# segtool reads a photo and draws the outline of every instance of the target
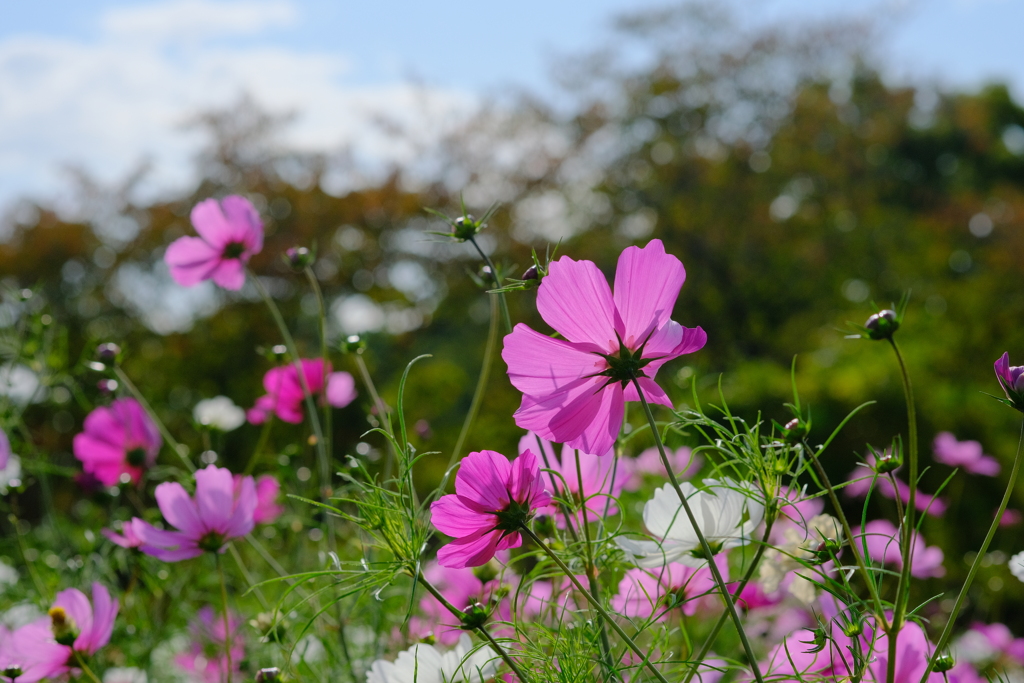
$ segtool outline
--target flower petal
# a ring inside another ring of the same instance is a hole
[[[229,470],[211,465],[195,473],[196,486],[195,501],[199,516],[206,530],[221,533],[226,533],[232,516],[234,487],[232,475]]]
[[[508,489],[511,473],[511,465],[505,456],[494,451],[471,452],[463,461],[456,476],[455,488],[457,494],[467,506],[480,512],[495,512],[505,509],[509,503],[509,493]]]
[[[221,203],[217,199],[211,198],[194,205],[190,217],[193,227],[203,240],[211,246],[219,256],[226,245],[235,240],[235,230],[224,213]]]
[[[255,525],[254,514],[258,500],[255,483],[251,476],[242,477],[237,494],[234,500],[231,515],[227,522],[224,532],[228,538],[235,538],[244,536],[250,533]],[[224,470],[230,478],[230,472]]]
[[[616,338],[616,331],[621,325],[616,325],[617,315],[609,286],[603,274],[592,261],[576,261],[566,256],[549,265],[549,273],[541,282],[537,296],[537,309],[544,320],[570,342],[595,344],[605,353],[612,353],[618,350],[619,344]]]
[[[470,536],[456,539],[439,549],[437,555],[437,561],[442,566],[452,568],[460,568],[484,565],[493,557],[499,543],[502,539],[502,532],[498,530],[485,532],[479,532]]]
[[[164,259],[174,280],[179,284],[186,287],[193,286],[210,278],[212,273],[221,264],[221,255],[219,251],[201,238],[193,237],[181,237],[174,241],[165,252]]]
[[[93,609],[86,595],[77,589],[71,588],[60,592],[56,596],[53,606],[62,608],[68,616],[72,619],[79,630],[79,634],[74,642],[75,649],[84,651],[83,645],[87,644],[91,635],[93,626]]]
[[[76,640],[75,650],[83,650],[89,654],[93,654],[110,641],[119,606],[118,601],[112,598],[107,588],[98,582],[94,582],[92,587],[93,623],[89,640],[86,647],[80,647]]]
[[[328,404],[336,408],[342,408],[348,405],[357,397],[357,393],[355,389],[355,381],[352,375],[347,372],[340,371],[332,373],[328,376],[328,380],[326,392],[326,399]]]
[[[209,530],[200,515],[193,500],[189,496],[181,484],[174,482],[164,482],[157,486],[154,493],[158,506],[166,521],[187,536],[197,540]]]
[[[508,367],[509,379],[515,388],[527,395],[541,397],[565,391],[569,384],[607,369],[607,362],[584,346],[545,336],[519,323],[510,335],[505,336],[502,357]]]
[[[633,246],[626,249],[620,254],[615,275],[614,303],[624,325],[623,341],[628,346],[641,343],[650,330],[661,328],[670,320],[675,303],[686,277],[685,268],[677,257],[667,254],[661,240],[653,239],[643,249]]]
[[[244,263],[241,258],[233,258],[231,259],[221,259],[217,266],[212,272],[211,277],[215,284],[225,289],[236,291],[241,290],[245,282],[245,276]]]
[[[442,497],[431,504],[431,523],[443,533],[453,537],[463,537],[484,531],[493,530],[497,524],[497,519],[494,515],[480,512],[467,507],[457,495],[449,494]]]
[[[247,199],[238,195],[230,195],[221,200],[221,208],[224,216],[231,227],[231,241],[236,241],[244,245],[248,255],[259,253],[262,249],[264,233],[263,225],[258,213],[252,203]]]

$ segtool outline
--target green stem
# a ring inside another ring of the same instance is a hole
[[[555,475],[543,442],[540,437],[535,435],[539,450],[547,470],[549,479],[552,485],[552,491],[557,492],[561,488]],[[559,500],[558,505],[565,521],[567,529],[575,544],[579,542],[579,538],[573,525],[571,512],[565,503]]]
[[[867,586],[875,607],[875,616],[883,626],[883,631],[888,631],[888,623],[883,605],[875,583],[868,569],[860,548],[853,535],[852,529],[833,487],[818,457],[819,453],[805,445],[806,449],[816,473],[823,483],[832,505],[841,524],[846,541],[851,549],[858,568]]]
[[[887,683],[894,683],[898,637],[899,632],[902,628],[909,598],[911,571],[913,555],[911,551],[915,526],[915,508],[918,479],[917,429],[915,404],[910,377],[903,357],[897,344],[893,338],[888,338],[896,357],[900,368],[908,415],[908,444],[907,459],[909,467],[909,496],[903,521],[902,538],[903,565],[898,584],[891,627],[889,634],[889,646],[887,668]]]
[[[934,651],[920,682],[925,683],[937,660],[948,643],[957,617],[966,599],[967,594],[978,570],[983,562],[989,546],[997,530],[1015,487],[1024,454],[1024,422],[1022,427],[1016,454],[1006,489],[994,519],[971,567],[966,580],[962,587]]]
[[[19,526],[17,512],[17,495],[12,493],[11,498],[11,512],[8,517],[8,520],[12,526],[22,560],[27,568],[38,593],[41,598],[46,598],[48,594],[36,570],[34,563],[28,561],[24,540]]]
[[[376,388],[360,350],[356,352],[355,359],[360,375],[370,394],[376,410],[380,424],[387,433],[394,437],[394,432],[387,409]],[[391,471],[396,455],[390,439],[386,439],[387,445],[385,460],[382,470],[382,475],[385,482],[390,478]]]
[[[74,651],[77,666],[95,683],[101,683],[100,679],[96,675],[85,662],[81,655],[78,651]]]
[[[600,585],[596,575],[590,535],[581,465],[579,455],[579,449],[574,449],[578,488],[578,496],[582,519],[581,525],[584,536],[584,542],[587,576],[590,590],[596,600],[601,601]],[[598,620],[599,634],[604,662],[609,673],[617,680],[619,679],[615,670],[607,633],[603,622]]]
[[[317,454],[321,478],[326,473],[327,479],[320,482],[320,494],[321,502],[326,505],[330,497],[329,491],[330,459],[313,394],[310,390],[298,351],[293,338],[278,308],[269,293],[256,275],[250,272],[250,277],[272,315],[283,339],[296,371],[302,388],[307,409],[316,441]],[[324,518],[329,537],[333,537],[333,517],[325,513]]]
[[[233,543],[229,543],[228,548],[237,566],[246,582],[253,591],[264,609],[270,609],[270,606],[260,589],[256,587],[256,582],[246,567],[240,554]]]
[[[478,380],[473,396],[470,408],[467,414],[451,456],[446,471],[450,470],[460,458],[462,449],[481,406],[485,393],[498,335],[498,319],[497,312],[499,295],[491,294],[490,317],[488,334],[485,346],[484,355]]]
[[[327,329],[326,325],[327,317],[326,308],[322,292],[312,268],[307,266],[305,272],[308,282],[315,295],[318,305],[318,318],[320,337],[323,376],[322,383],[324,395],[323,406],[323,447],[325,452],[331,454],[332,424],[332,407],[326,399],[327,387],[330,371],[329,347],[327,341]],[[320,474],[322,486],[331,489],[330,467],[329,460],[325,458],[320,461]],[[330,547],[334,547],[334,532],[333,517],[328,525]]]
[[[549,556],[597,612],[604,619],[635,654],[642,658],[644,664],[661,683],[669,682],[650,660],[648,654],[641,651],[634,641],[630,638],[594,596],[585,589],[570,569],[527,525],[523,524],[520,529],[539,547]]]
[[[483,258],[489,269],[496,288],[501,288],[501,283],[498,273],[489,257],[479,246],[474,237],[470,237],[469,240],[480,255]],[[506,300],[503,293],[497,293],[501,310],[508,334],[512,333],[512,326]]]
[[[229,609],[227,589],[225,572],[219,554],[215,554],[215,559],[220,580],[223,616],[225,631],[226,680],[226,683],[231,683],[232,679],[233,669],[231,650],[232,644]]]
[[[728,612],[723,612],[719,617],[710,633],[693,659],[694,663],[687,673],[682,683],[688,683],[697,672],[704,659],[711,649],[718,635],[729,617]],[[738,585],[735,595],[740,596],[752,578],[759,565],[765,551],[768,546],[768,540],[776,517],[772,515],[766,521],[766,525],[762,540],[755,553],[750,565]]]
[[[672,465],[667,456],[656,421],[637,378],[633,377],[632,381],[644,410],[664,466],[668,474],[670,481],[678,496],[687,518],[697,537],[704,555],[708,560],[708,565],[725,604],[726,610],[733,621],[757,683],[764,683],[756,658],[731,595],[716,562],[713,561],[714,553],[707,541],[680,486]]]
[[[192,474],[197,469],[187,457],[188,449],[177,441],[171,434],[149,403],[120,366],[115,365],[113,369],[117,377],[139,403],[157,427],[166,442],[179,457]]]
[[[482,624],[476,630],[491,646],[509,667],[522,683],[530,683],[530,680],[518,666],[508,653],[490,634]],[[423,575],[417,566],[415,573],[415,579],[454,616],[461,622],[465,615],[462,611],[452,605]]]
[[[275,417],[276,416],[271,410],[267,415],[266,419],[262,427],[258,441],[244,471],[244,475],[249,475],[253,472],[261,454],[267,443]]]

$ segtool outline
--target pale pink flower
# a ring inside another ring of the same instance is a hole
[[[139,548],[143,543],[142,539],[135,533],[133,523],[131,521],[120,524],[120,533],[107,528],[102,529],[101,532],[107,539],[119,546],[130,549]]]
[[[174,658],[174,663],[187,674],[189,679],[198,683],[221,683],[227,679],[227,659],[225,655],[226,630],[223,615],[217,615],[210,606],[205,606],[198,611],[197,616],[190,625],[192,640],[188,651],[177,654]],[[240,665],[245,657],[245,649],[243,640],[239,631],[240,621],[235,615],[229,615],[229,623],[231,631],[231,658],[233,679],[238,680],[242,677]]]
[[[984,454],[980,442],[971,440],[959,441],[951,432],[941,432],[934,438],[933,449],[935,460],[941,463],[954,467],[960,468],[970,473],[987,476],[995,476],[999,474],[1001,468],[999,463],[994,457]]]
[[[304,389],[297,370],[293,363],[271,369],[265,374],[263,382],[267,394],[258,398],[254,407],[247,411],[248,421],[253,424],[262,424],[272,412],[283,421],[295,424],[301,423],[304,416]],[[356,398],[355,381],[351,374],[342,371],[334,372],[328,363],[326,390],[324,380],[324,362],[322,358],[301,360],[306,385],[313,396],[336,408],[345,407]]]
[[[953,649],[956,658],[976,665],[1009,664],[1024,666],[1024,638],[1015,638],[1009,628],[1005,624],[999,623],[990,624],[974,623],[969,630],[958,639]]]
[[[220,200],[208,199],[196,205],[191,212],[191,221],[199,237],[181,237],[168,246],[164,257],[173,279],[181,285],[188,287],[209,279],[225,289],[240,290],[245,282],[245,266],[251,257],[261,251],[263,246],[263,226],[258,213],[249,200],[232,194]]]
[[[284,507],[277,502],[280,494],[280,483],[273,475],[262,475],[255,480],[255,486],[257,502],[253,517],[255,524],[271,524],[284,512]],[[235,475],[235,483],[236,497],[240,492],[240,488],[244,479],[241,475]]]
[[[105,486],[113,486],[119,483],[139,482],[145,470],[154,464],[162,444],[162,438],[156,426],[142,407],[134,398],[123,398],[113,401],[108,407],[97,407],[85,419],[83,432],[75,436],[73,442],[74,455],[82,462],[84,471],[94,476]]]
[[[253,477],[244,477],[236,493],[232,475],[229,470],[211,465],[195,473],[196,490],[194,499],[190,497],[182,485],[175,482],[165,482],[156,487],[155,496],[159,508],[165,520],[178,531],[160,530],[138,518],[132,519],[133,531],[143,542],[141,551],[169,563],[200,556],[204,552],[225,552],[228,540],[247,535],[254,527],[254,511],[258,502]]]
[[[895,677],[893,683],[920,683],[929,659],[934,652],[934,647],[928,640],[922,628],[916,622],[907,622],[901,629],[897,638]],[[869,665],[869,672],[874,682],[881,683],[887,681],[889,637],[883,632],[874,643],[874,656]],[[930,683],[944,683],[945,677],[940,673],[933,671],[926,680]]]
[[[640,489],[644,480],[644,475],[650,475],[662,479],[667,478],[667,473],[659,452],[657,448],[648,448],[642,452],[634,459],[623,458],[619,465],[628,475],[624,487],[626,491],[635,491]],[[678,479],[685,480],[695,476],[700,470],[703,464],[703,460],[699,455],[693,456],[690,448],[684,446],[675,450],[667,449],[666,454]]]
[[[578,506],[581,474],[583,483],[583,496],[586,502],[588,521],[594,521],[605,516],[606,509],[608,514],[615,514],[618,510],[615,499],[621,494],[627,475],[621,468],[623,463],[620,459],[617,469],[614,458],[579,452],[579,473],[576,466],[576,450],[567,445],[563,445],[560,457],[556,458],[553,444],[540,438],[529,431],[519,442],[519,452],[536,451],[542,447],[546,458],[541,458],[540,466],[553,472],[541,474],[545,484],[558,490],[563,498],[570,497],[575,501],[570,507]],[[557,507],[553,506],[543,512],[554,515],[559,526],[564,525],[564,518]],[[582,514],[577,513],[574,520],[577,525],[583,522]],[[562,490],[567,489],[568,495]]]
[[[53,637],[49,618],[43,618],[21,627],[12,632],[0,624],[0,681],[7,683],[31,683],[57,675],[65,669],[69,648],[56,642]]]
[[[862,542],[866,541],[869,557],[875,561],[885,564],[892,564],[899,568],[903,567],[903,557],[900,550],[900,532],[889,520],[873,520],[865,525],[863,532],[858,528],[853,531],[858,548]],[[912,559],[911,574],[918,578],[940,577],[946,575],[943,563],[944,556],[941,548],[934,546],[927,546],[920,533],[916,532],[913,535],[911,554]]]
[[[671,401],[654,379],[659,368],[670,359],[699,350],[707,341],[702,328],[685,328],[670,319],[686,271],[677,257],[666,254],[661,240],[652,240],[643,250],[632,246],[622,252],[617,266],[614,296],[602,272],[591,261],[575,261],[567,256],[551,263],[538,289],[537,308],[542,318],[562,336],[561,340],[537,332],[520,323],[504,340],[503,356],[511,383],[525,395],[515,415],[516,424],[554,442],[565,443],[586,453],[603,454],[610,451],[621,427],[626,401],[640,401],[630,378],[637,377],[647,401],[671,407]]]
[[[462,462],[455,481],[456,493],[444,496],[431,504],[431,521],[439,530],[456,538],[439,550],[436,558],[441,566],[457,568],[482,565],[492,558],[496,551],[519,547],[522,542],[519,530],[537,510],[551,504],[551,497],[545,489],[536,456],[529,450],[510,463],[502,454],[492,451],[471,452]]]
[[[716,595],[716,583],[707,565],[697,569],[673,562],[656,569],[635,568],[627,570],[619,584],[617,594],[611,598],[611,606],[618,612],[630,618],[647,619],[655,615],[660,622],[668,618],[667,601],[671,593],[677,607],[681,604],[683,613],[688,616],[695,614],[702,603],[699,598],[710,595]],[[724,577],[728,578],[728,561],[724,554],[715,556],[715,561]]]
[[[847,478],[848,484],[842,489],[846,495],[852,497],[864,497],[871,490],[873,477],[872,470],[876,460],[870,453],[866,458],[867,467],[857,467]],[[895,488],[888,475],[878,475],[874,480],[874,492],[892,500],[898,497],[905,504],[909,503],[910,491],[909,485],[900,478],[895,478]],[[915,508],[920,512],[940,518],[945,512],[947,507],[945,500],[938,496],[934,496],[918,490],[915,497]],[[898,473],[902,467],[898,467],[893,473]]]

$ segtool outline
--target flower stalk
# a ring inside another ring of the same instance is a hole
[[[654,439],[671,484],[676,491],[688,520],[694,531],[705,557],[708,558],[708,565],[725,605],[727,611],[734,624],[757,683],[764,683],[756,658],[731,595],[720,571],[713,559],[714,553],[698,523],[677,479],[672,465],[666,453],[657,424],[638,379],[634,376],[632,381],[645,412]],[[694,668],[698,667],[700,662],[695,662]]]

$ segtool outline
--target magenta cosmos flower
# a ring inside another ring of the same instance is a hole
[[[230,470],[211,465],[195,473],[196,490],[194,499],[190,497],[182,485],[174,482],[165,482],[156,487],[155,496],[158,506],[166,521],[178,531],[169,531],[158,529],[138,518],[132,521],[133,532],[142,542],[140,549],[145,553],[167,562],[174,562],[196,557],[205,552],[224,552],[230,539],[247,535],[254,527],[254,511],[258,500],[252,476],[243,478],[237,491]]]
[[[859,548],[862,543],[867,545],[868,554],[871,559],[884,564],[892,564],[901,570],[903,566],[903,558],[900,547],[900,530],[886,519],[869,521],[865,526],[863,532],[858,528],[853,531]],[[940,547],[927,546],[919,531],[913,533],[911,555],[912,559],[911,574],[917,578],[941,577],[945,575],[945,569],[943,565],[944,555]]]
[[[174,241],[166,250],[165,259],[174,280],[184,286],[193,286],[205,280],[212,280],[224,289],[241,290],[245,280],[244,267],[251,257],[263,249],[263,226],[257,211],[249,200],[232,194],[220,200],[208,199],[196,205],[191,212],[191,221],[199,237],[182,237]]]
[[[672,403],[653,378],[666,361],[698,350],[706,344],[706,333],[700,328],[686,328],[669,319],[685,277],[685,269],[677,257],[666,254],[661,240],[653,240],[644,248],[630,247],[623,251],[618,262],[613,295],[603,274],[594,263],[564,257],[550,264],[549,273],[538,288],[537,307],[542,318],[564,338],[558,340],[520,324],[505,338],[503,353],[511,383],[525,395],[515,415],[516,424],[552,441],[567,444],[588,453],[605,454],[611,449],[621,427],[626,401],[640,401],[631,380],[636,376],[647,401],[671,407]]]
[[[441,566],[455,568],[483,565],[493,557],[496,551],[519,547],[522,542],[519,530],[539,508],[551,505],[551,497],[544,487],[536,456],[528,450],[510,463],[502,454],[492,451],[471,452],[462,462],[455,481],[456,493],[443,496],[431,505],[432,522],[437,529],[456,538],[438,551],[437,560]]]
[[[1024,366],[1010,366],[1008,351],[1004,353],[994,364],[994,368],[997,378],[1007,397],[1005,402],[1016,409],[1024,412]]]
[[[259,476],[255,481],[255,488],[257,500],[253,515],[254,524],[266,524],[273,523],[284,512],[284,508],[277,502],[280,495],[280,482],[273,476],[268,474]],[[235,495],[237,497],[246,478],[241,475],[234,475]]]
[[[263,382],[267,394],[258,398],[254,407],[247,411],[248,421],[253,424],[262,424],[272,412],[283,421],[295,424],[301,423],[304,415],[303,405],[305,396],[298,372],[294,364],[289,364],[271,369],[265,374]],[[351,374],[343,371],[332,372],[332,367],[328,363],[326,387],[324,381],[324,361],[320,359],[302,359],[301,363],[307,386],[312,395],[320,397],[328,404],[337,408],[345,407],[356,398],[355,381]]]
[[[154,464],[162,444],[162,439],[156,426],[139,403],[134,398],[123,398],[114,401],[109,407],[97,407],[85,419],[83,432],[75,436],[73,442],[74,455],[82,462],[84,471],[92,475],[105,486],[113,486],[119,483],[138,483],[145,469]]]
[[[67,648],[54,640],[49,618],[44,618],[23,626],[12,632],[0,624],[0,681],[7,683],[32,683],[59,674],[67,660]]]
[[[53,663],[56,667],[53,673],[64,673],[75,667],[74,653],[90,657],[110,641],[119,606],[117,599],[112,599],[107,589],[102,584],[94,583],[92,587],[92,602],[79,590],[73,588],[59,592],[49,614],[52,637],[63,649],[62,657],[54,654]]]
[[[933,449],[935,460],[947,465],[960,468],[970,473],[987,476],[995,476],[999,474],[1001,468],[999,463],[994,457],[984,454],[980,442],[971,440],[959,441],[951,432],[941,432],[934,438]]]

